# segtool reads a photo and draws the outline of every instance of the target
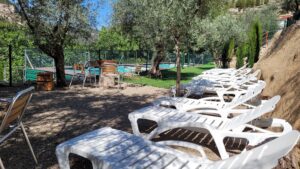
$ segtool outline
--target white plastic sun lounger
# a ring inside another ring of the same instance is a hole
[[[271,99],[266,101],[260,105],[253,109],[250,109],[241,114],[234,117],[230,119],[204,115],[186,112],[181,112],[174,109],[170,109],[162,107],[150,106],[133,112],[129,114],[129,118],[134,134],[138,135],[145,138],[150,139],[166,131],[177,128],[185,128],[190,130],[197,131],[207,130],[212,136],[215,142],[218,149],[220,155],[222,159],[228,158],[229,156],[225,148],[223,141],[225,137],[231,137],[244,138],[248,140],[250,145],[255,145],[263,141],[268,138],[273,137],[277,137],[293,129],[292,128],[291,125],[284,120],[280,119],[273,119],[272,122],[271,127],[281,127],[283,128],[282,132],[274,132],[262,129],[257,126],[246,124],[252,121],[266,113],[274,110],[277,103],[280,99],[280,96],[276,96]],[[153,121],[157,123],[157,127],[148,134],[143,134],[139,131],[138,120],[140,119],[144,119]],[[242,132],[246,127],[252,129],[260,133],[246,132]]]
[[[265,82],[261,81],[260,80],[257,84],[250,87],[246,90],[238,91],[240,90],[232,91],[217,91],[217,93],[218,97],[210,97],[199,99],[193,99],[181,97],[163,97],[156,100],[152,103],[155,106],[167,106],[174,107],[179,110],[182,111],[186,111],[198,113],[202,113],[203,111],[208,112],[211,110],[216,111],[214,110],[232,109],[240,105],[244,105],[248,107],[256,107],[249,104],[246,104],[246,102],[252,99],[261,93],[265,86]],[[226,95],[230,95],[231,94],[235,95],[234,96],[234,97],[230,102],[226,102],[224,99],[225,94]],[[228,114],[224,113],[219,114],[223,117],[227,117]]]
[[[232,75],[224,74],[202,74],[192,78],[194,80],[205,79],[214,81],[225,82],[235,81],[239,79],[240,78],[244,77],[253,78],[257,77],[260,73],[262,71],[258,70],[254,72],[252,74],[250,70],[244,73],[241,73]]]
[[[245,64],[245,65],[239,68],[240,69],[230,68],[215,68],[201,72],[204,74],[212,74],[221,73],[225,73],[230,74],[231,72],[235,72],[233,73],[237,72],[242,71],[246,69],[247,69],[247,64]]]
[[[205,93],[216,93],[216,91],[220,90],[224,90],[224,91],[228,90],[232,88],[240,88],[256,84],[258,81],[256,77],[254,76],[248,76],[244,77],[241,77],[233,79],[218,80],[208,79],[204,79],[193,80],[189,83],[180,85],[180,90],[184,92],[186,94],[182,97],[187,97],[191,95],[202,95]],[[171,93],[172,91],[174,97],[176,93],[176,88],[175,86],[171,88]]]
[[[193,169],[219,169],[223,168],[238,169],[253,169],[257,168],[264,169],[269,169],[277,165],[279,159],[287,154],[295,145],[299,138],[299,131],[291,131],[284,135],[269,142],[263,144],[253,149],[231,157],[225,160],[216,161],[212,161],[207,158],[205,153],[201,147],[194,147],[191,143],[176,141],[169,141],[153,142],[145,140],[140,137],[121,131],[106,127],[82,135],[65,142],[57,146],[56,151],[60,169],[68,169],[70,168],[68,155],[71,153],[76,154],[89,159],[92,163],[94,169],[135,169],[139,168],[172,169],[186,168]],[[174,145],[191,148],[199,152],[198,156],[185,153],[170,147],[170,145]]]
[[[230,68],[223,69],[225,68],[218,68],[212,69],[202,72],[203,73],[199,76],[204,75],[209,75],[226,76],[236,76],[245,75],[251,72],[253,70],[250,68],[248,68],[245,66],[242,67],[238,69]]]
[[[243,69],[219,69],[211,71],[206,71],[201,74],[204,75],[210,75],[225,76],[236,76],[245,75],[251,72],[253,70],[250,68],[245,68]]]

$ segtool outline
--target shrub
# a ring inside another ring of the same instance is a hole
[[[237,8],[242,9],[246,8],[246,0],[237,0],[236,5]]]
[[[247,55],[248,49],[247,50],[248,46],[247,43],[244,43],[238,47],[236,53],[237,60],[236,63],[236,68],[239,68],[243,66],[244,64],[244,59]]]
[[[259,59],[260,47],[261,49],[262,43],[262,37],[263,35],[262,28],[261,24],[259,20],[255,20],[251,25],[250,30],[248,34],[248,62],[250,67],[252,67]]]
[[[261,0],[256,0],[256,1],[255,5],[258,6],[262,5],[261,4],[261,1],[260,3]]]
[[[228,68],[228,64],[231,60],[234,54],[234,52],[235,42],[233,38],[231,38],[227,44],[226,42],[226,45],[224,47],[222,57],[222,67],[224,68]]]
[[[259,59],[260,49],[262,45],[262,40],[263,36],[262,25],[260,21],[258,19],[255,23],[256,39],[256,46],[255,50],[256,49],[255,53],[254,62],[255,64]]]

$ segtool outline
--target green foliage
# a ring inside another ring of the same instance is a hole
[[[261,0],[256,0],[255,4],[256,6],[260,6],[261,4]]]
[[[260,49],[262,45],[262,40],[263,36],[262,25],[260,21],[258,19],[255,23],[256,37],[256,48],[254,62],[256,63],[259,59]]]
[[[228,14],[224,14],[226,15],[221,15],[215,18],[216,19],[208,18],[204,19],[198,22],[194,25],[193,26],[193,30],[192,30],[194,39],[197,43],[196,48],[201,49],[201,48],[208,49],[212,53],[215,60],[219,60],[219,57],[223,54],[225,45],[223,44],[228,44],[231,39],[235,39],[233,40],[238,44],[244,42],[246,38],[247,40],[246,28],[244,27],[244,23],[240,21],[238,17]]]
[[[288,11],[292,11],[294,12],[299,11],[300,0],[283,0],[282,7],[283,10]]]
[[[233,58],[234,53],[235,41],[232,37],[229,42],[228,48],[226,54],[227,57],[229,61]]]
[[[234,40],[232,37],[226,44],[224,47],[222,57],[222,67],[224,68],[228,68],[228,65],[232,58],[234,54],[234,49],[235,45]]]
[[[5,66],[7,71],[8,69],[8,46],[11,45],[13,53],[12,52],[13,60],[13,81],[20,81],[22,78],[22,68],[24,61],[24,50],[28,47],[32,47],[32,42],[31,38],[27,35],[27,31],[25,27],[15,24],[4,21],[0,21],[0,80],[3,80],[4,76],[4,68]],[[8,74],[6,74],[6,77],[8,77]],[[17,74],[20,73],[19,75]]]
[[[267,0],[237,0],[235,4],[231,4],[231,7],[235,7],[234,6],[240,9],[253,8],[251,7],[259,6],[264,4],[268,4],[270,2]]]
[[[257,20],[253,22],[248,33],[248,46],[249,44],[248,51],[249,55],[248,56],[248,62],[250,67],[251,67],[258,61],[259,57],[260,50],[262,43],[262,28],[261,24],[259,20]]]
[[[92,2],[91,1],[83,0],[76,1],[70,0],[59,0],[55,1],[43,0],[18,0],[14,2],[17,10],[26,21],[27,25],[30,30],[32,36],[37,47],[55,61],[56,73],[57,86],[61,87],[66,86],[65,74],[64,69],[64,49],[67,45],[71,41],[85,37],[87,38],[90,37],[92,30],[92,24],[95,20],[95,16],[91,14],[93,14],[92,8],[88,8],[94,3],[97,3],[97,0]]]
[[[278,13],[278,8],[275,6],[271,6],[264,7],[260,10],[252,11],[248,11],[243,15],[242,16],[241,21],[244,23],[245,27],[250,27],[254,20],[259,20],[261,23],[263,32],[269,32],[269,34],[272,38],[272,36],[278,29],[278,23],[277,19]]]
[[[246,8],[246,0],[237,0],[236,4],[235,5],[237,8],[242,9]]]
[[[10,4],[12,3],[8,0],[0,0],[0,3],[5,4]]]
[[[236,53],[237,60],[236,63],[236,68],[239,68],[243,66],[244,64],[244,59],[247,55],[248,49],[247,50],[248,46],[247,43],[244,43],[238,47]]]
[[[282,9],[287,12],[293,12],[293,19],[295,20],[299,20],[300,18],[300,0],[284,0],[284,2],[282,4]]]
[[[155,1],[147,0],[143,1],[137,0],[125,0],[123,1],[117,1],[114,5],[113,25],[121,27],[123,32],[137,39],[142,48],[148,49],[161,48],[166,51],[169,50],[174,50],[174,36],[179,37],[181,44],[181,49],[186,49],[189,45],[190,36],[189,31],[192,24],[193,26],[196,18],[201,19],[206,17],[204,16],[209,16],[213,17],[217,16],[224,11],[223,6],[224,3],[217,0],[209,0],[201,1],[194,0],[183,3],[179,0],[167,1],[169,0]]]
[[[138,45],[137,42],[132,39],[130,39],[121,34],[121,32],[114,28],[102,28],[99,33],[99,37],[98,40],[97,45],[96,45],[98,49],[111,50],[136,50],[138,49]]]
[[[248,49],[248,63],[249,65],[247,66],[252,67],[254,65],[255,61],[255,54],[257,45],[256,44],[257,40],[256,33],[256,29],[255,24],[252,24],[250,28],[250,31],[248,33],[248,46],[249,44]]]

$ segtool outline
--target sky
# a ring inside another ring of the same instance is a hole
[[[109,0],[103,0],[103,3],[101,4],[99,8],[99,12],[97,18],[97,28],[100,29],[102,28],[100,27],[107,27],[109,24],[111,20],[112,12],[112,2]]]

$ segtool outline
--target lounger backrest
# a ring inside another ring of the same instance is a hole
[[[293,130],[284,135],[281,136],[269,142],[263,144],[253,149],[240,154],[241,155],[236,155],[224,160],[218,161],[211,164],[207,166],[207,168],[222,169],[222,168],[239,169],[241,168],[246,169],[252,169],[256,168],[267,169],[275,167],[278,163],[278,160],[289,153],[297,143],[299,139],[299,132],[295,130]]]
[[[254,86],[249,86],[246,92],[247,93],[244,93],[234,97],[232,101],[225,107],[228,108],[233,108],[252,99],[261,93],[264,88],[265,88],[266,84],[264,81],[258,81],[258,83],[253,85]]]
[[[9,125],[10,124],[14,122],[20,123],[21,119],[26,108],[30,100],[32,95],[32,91],[34,90],[34,87],[31,87],[17,93],[17,95],[13,98],[12,102],[9,107],[6,113],[0,126],[0,133],[8,127]]]
[[[85,68],[93,67],[97,67],[98,69],[99,65],[97,61],[89,60],[91,61],[87,61],[85,64]]]
[[[239,115],[227,121],[222,127],[222,129],[224,129],[228,130],[236,128],[253,120],[265,114],[274,110],[276,105],[279,101],[280,100],[280,96],[274,96],[274,97],[264,102],[260,105],[253,109],[249,109],[249,112],[246,112]]]
[[[254,77],[258,78],[261,74],[261,70],[259,69],[257,70],[251,74],[249,74],[250,77]]]
[[[102,75],[103,74],[116,74],[117,72],[117,64],[113,63],[103,63],[101,66]]]
[[[252,70],[251,68],[244,68],[246,69],[237,70],[237,73],[236,71],[235,76],[243,75],[244,76],[249,74]]]
[[[83,64],[74,64],[73,69],[75,74],[79,72],[77,71],[80,71],[80,73],[84,73],[84,69],[85,71],[84,66]]]

